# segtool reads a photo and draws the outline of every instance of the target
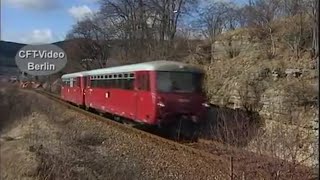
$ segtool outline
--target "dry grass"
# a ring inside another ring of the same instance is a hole
[[[88,121],[82,116],[74,112],[69,111],[46,99],[31,93],[9,91],[14,93],[9,96],[1,96],[5,99],[16,98],[23,94],[28,101],[23,101],[20,107],[31,106],[31,108],[22,108],[27,116],[26,118],[16,117],[17,119],[27,120],[26,123],[20,120],[18,124],[23,125],[17,129],[29,129],[25,133],[23,140],[17,140],[15,136],[10,136],[14,140],[5,141],[4,145],[11,148],[14,145],[20,147],[23,143],[23,149],[28,149],[27,153],[35,159],[31,172],[24,173],[23,177],[28,177],[32,179],[149,179],[152,177],[159,179],[177,178],[180,179],[187,178],[220,176],[220,179],[226,179],[228,175],[228,160],[213,162],[198,157],[194,157],[167,147],[155,146],[140,137],[120,132],[115,129],[105,126],[100,123]],[[231,144],[243,144],[248,142],[243,141],[250,123],[246,113],[241,111],[232,115],[232,110],[220,109],[217,116],[220,117],[220,126],[215,129],[219,136],[213,135],[223,141],[227,141]],[[22,161],[21,165],[17,164],[13,165],[5,165],[6,172],[13,174],[22,174],[21,166],[28,170],[29,162]],[[264,174],[249,173],[248,177],[270,177],[275,168],[271,168],[270,172],[263,170]],[[12,149],[9,157],[13,157],[6,162],[12,162],[17,159],[16,151]],[[238,119],[239,123],[235,128],[232,119]],[[243,170],[236,165],[237,176]],[[8,130],[13,129],[9,126],[3,126]],[[8,179],[17,179],[17,175]],[[16,108],[11,108],[13,113]],[[251,162],[258,160],[253,158]],[[212,127],[215,123],[211,122]],[[222,175],[218,172],[224,172]],[[253,163],[251,167],[255,167]],[[225,128],[223,124],[227,125]]]
[[[4,179],[20,179],[24,178],[35,179],[117,179],[165,179],[179,177],[181,178],[186,177],[194,178],[198,173],[208,177],[213,177],[220,176],[217,166],[215,173],[203,166],[200,172],[194,167],[199,167],[204,164],[208,164],[207,160],[201,159],[187,155],[169,147],[155,146],[155,144],[147,141],[133,134],[123,132],[96,122],[88,121],[87,117],[61,107],[47,99],[28,92],[19,91],[12,94],[8,92],[2,98],[15,102],[14,98],[21,97],[17,94],[24,94],[25,101],[18,107],[24,109],[26,116],[16,116],[17,120],[13,125],[3,126],[5,131],[0,135],[10,137],[1,139],[1,146],[5,148],[1,150],[1,155],[6,154],[6,159],[1,162],[1,169],[6,173],[2,173]],[[28,154],[34,161],[27,161],[19,158],[18,154],[24,155]],[[18,132],[20,138],[15,137],[13,132]],[[16,109],[12,108],[10,113],[14,113]],[[26,98],[26,94],[30,94],[30,99]],[[18,159],[21,163],[13,163]],[[31,108],[22,108],[29,105]],[[26,169],[31,172],[25,173]],[[190,166],[191,170],[187,170]]]
[[[90,149],[91,146],[100,145],[107,138],[102,136],[102,129],[88,130],[84,131],[83,128],[76,127],[73,123],[76,119],[72,118],[64,118],[65,110],[52,105],[50,101],[39,98],[35,98],[35,94],[18,91],[15,87],[7,88],[0,93],[1,121],[1,143],[3,148],[1,154],[5,153],[9,150],[5,157],[1,163],[1,169],[4,170],[2,178],[9,179],[59,179],[63,180],[78,179],[130,179],[136,177],[131,168],[125,169],[117,169],[111,159],[105,158]],[[28,161],[19,158],[20,154],[29,157],[34,161]],[[11,164],[16,160],[22,161],[20,164]]]

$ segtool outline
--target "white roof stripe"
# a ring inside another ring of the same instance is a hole
[[[89,75],[100,75],[114,73],[125,73],[137,71],[177,71],[190,72],[194,72],[203,73],[203,70],[191,65],[179,62],[171,61],[167,61],[161,60],[163,61],[155,61],[136,64],[127,65],[115,67],[98,69],[93,70],[89,71],[85,71],[63,75],[62,78],[66,78],[79,77]]]

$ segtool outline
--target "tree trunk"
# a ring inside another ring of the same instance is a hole
[[[215,45],[213,40],[211,43],[211,65],[214,61],[214,56],[215,52],[214,54],[215,50]]]
[[[316,59],[318,64],[319,58],[318,60],[319,56],[319,33],[318,35],[319,31],[318,25],[319,23],[319,12],[318,8],[319,2],[318,0],[314,0],[313,13],[314,20],[313,25],[313,55],[314,59]]]

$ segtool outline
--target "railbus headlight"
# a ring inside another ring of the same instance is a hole
[[[210,104],[208,103],[203,103],[201,104],[205,107],[210,107]]]
[[[165,104],[162,102],[158,102],[157,105],[161,107],[165,107]]]

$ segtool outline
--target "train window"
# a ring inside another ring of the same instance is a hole
[[[103,80],[105,81],[105,87],[108,88],[110,87],[110,79]]]
[[[131,90],[133,89],[133,79],[125,79],[124,86],[125,86],[124,89]]]
[[[69,84],[67,80],[64,80],[63,82],[64,86],[69,86]]]
[[[121,77],[124,75],[120,74],[118,76],[119,78],[123,78]]]
[[[134,75],[133,73],[132,73],[130,73],[130,77],[132,77],[133,79]]]
[[[110,79],[107,79],[106,82],[106,88],[111,88],[111,83]]]
[[[118,80],[120,81],[119,89],[120,88],[121,89],[125,89],[125,80],[123,79]]]
[[[90,78],[88,77],[87,76],[87,81],[86,85],[89,86],[91,85],[91,76]]]
[[[70,87],[73,87],[73,82],[74,82],[72,77],[70,80]]]
[[[114,88],[115,83],[115,79],[110,79],[110,88]]]
[[[104,75],[104,79],[107,79],[107,75]]]
[[[127,80],[126,79],[122,79],[122,89],[127,89]]]
[[[118,82],[117,87],[117,88],[122,89],[123,89],[123,80],[122,79],[118,79],[117,82]]]
[[[95,85],[94,80],[91,80],[91,87],[95,87]]]
[[[79,77],[73,79],[73,83],[74,87],[79,87],[79,84],[78,80],[79,82],[78,78]]]
[[[98,80],[97,79],[93,81],[93,85],[96,89],[98,86]]]
[[[101,88],[105,87],[105,81],[103,80],[99,80],[98,82],[98,86]]]
[[[118,84],[118,80],[117,79],[113,79],[113,88],[117,88]]]
[[[123,79],[119,79],[118,82],[118,88],[120,89],[124,89],[124,83]]]
[[[124,78],[127,78],[128,76],[128,74],[124,74]]]
[[[113,88],[118,88],[118,81],[119,80],[115,79],[113,81]]]

